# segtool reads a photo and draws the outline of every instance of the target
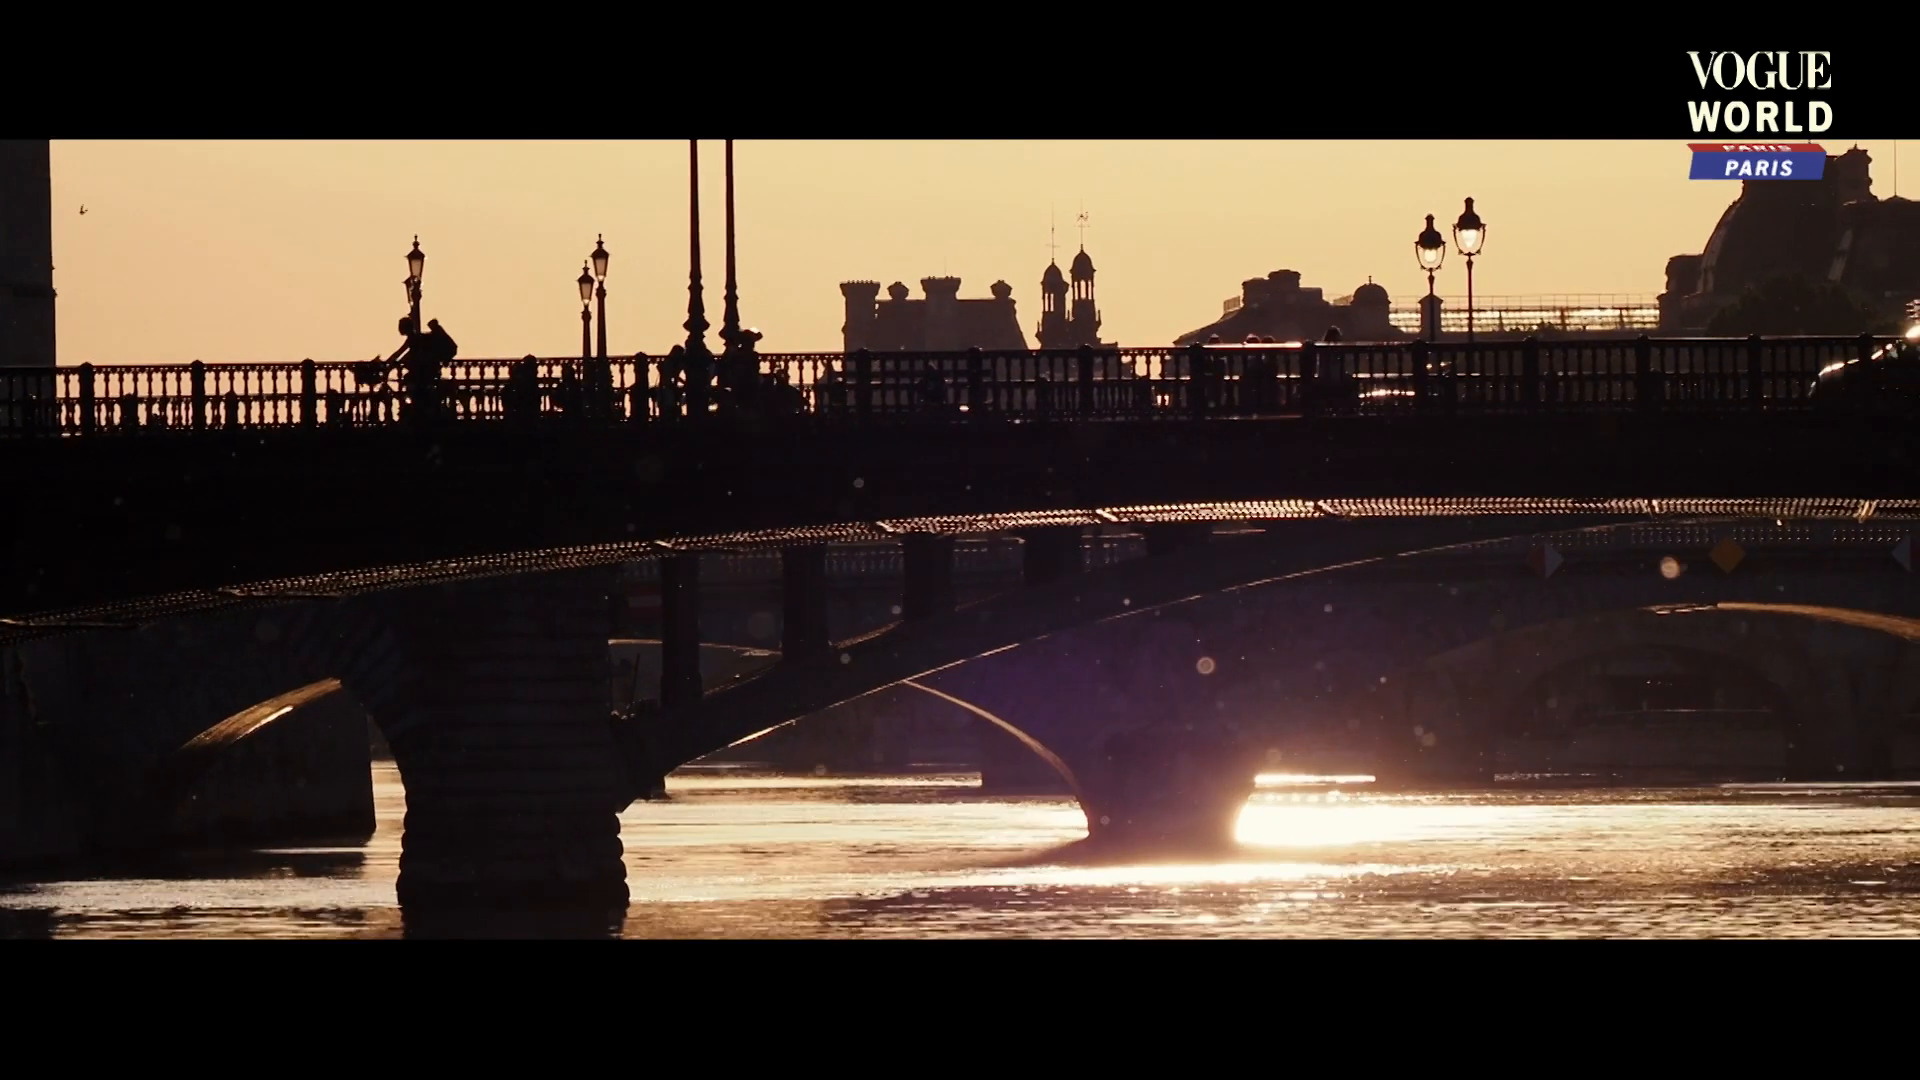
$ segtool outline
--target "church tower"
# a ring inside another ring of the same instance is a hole
[[[1080,232],[1079,249],[1070,265],[1071,291],[1071,304],[1069,320],[1072,347],[1102,344],[1099,337],[1100,319],[1096,304],[1094,287],[1095,267],[1085,248],[1085,234],[1089,224],[1089,216],[1083,209],[1077,218],[1077,226]]]
[[[55,359],[50,147],[47,140],[0,140],[0,367],[53,368]]]
[[[1050,263],[1043,274],[1041,283],[1042,301],[1041,319],[1036,336],[1040,349],[1063,349],[1075,346],[1067,312],[1069,289],[1065,276],[1055,261]]]
[[[1095,300],[1094,282],[1095,270],[1092,260],[1082,246],[1070,265],[1072,299],[1070,317],[1070,327],[1074,345],[1100,345],[1099,334],[1101,322]]]

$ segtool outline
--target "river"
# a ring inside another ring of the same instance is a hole
[[[1201,863],[1102,865],[1081,854],[1084,820],[1069,799],[982,797],[972,776],[867,778],[781,777],[715,772],[673,776],[670,801],[634,804],[622,817],[633,902],[621,932],[626,938],[1051,937],[1907,937],[1920,935],[1920,785],[1807,785],[1423,795],[1368,794],[1365,784],[1264,787],[1241,819],[1239,855]],[[379,831],[364,848],[262,851],[0,887],[0,938],[398,938],[406,931],[394,900],[405,792],[391,765],[376,765]]]

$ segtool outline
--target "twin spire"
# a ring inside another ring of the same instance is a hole
[[[1092,274],[1092,264],[1090,258],[1086,256],[1085,239],[1087,230],[1090,226],[1090,217],[1084,206],[1076,218],[1076,226],[1079,231],[1079,251],[1073,262],[1076,267],[1084,264],[1087,273]],[[1050,214],[1049,245],[1050,267],[1057,267],[1057,214]]]
[[[710,356],[704,333],[711,327],[705,315],[701,261],[701,224],[699,202],[699,162],[698,139],[690,140],[690,273],[688,320],[684,325],[688,333],[686,347],[689,352]],[[738,307],[735,238],[733,140],[725,140],[725,282],[723,300],[723,323],[719,334],[725,352],[731,353],[743,343]]]

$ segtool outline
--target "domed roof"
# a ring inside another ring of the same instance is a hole
[[[1043,274],[1042,285],[1051,285],[1064,284],[1065,280],[1064,275],[1056,263],[1051,262]]]
[[[896,282],[889,286],[888,291],[890,298],[896,301],[900,301],[906,299],[909,294],[909,288],[900,282]]]
[[[1094,265],[1090,257],[1083,248],[1076,254],[1071,264],[1071,272],[1076,279],[1084,278],[1092,275],[1095,271]]]
[[[1012,288],[1005,280],[997,280],[990,288],[991,295],[996,299],[1003,300],[1007,299],[1011,296]]]
[[[1357,306],[1366,306],[1383,307],[1390,306],[1390,299],[1386,290],[1381,286],[1371,281],[1358,287],[1352,297],[1352,303]]]

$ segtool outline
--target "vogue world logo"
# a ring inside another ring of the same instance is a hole
[[[1687,52],[1693,74],[1704,98],[1687,102],[1690,121],[1694,134],[1822,133],[1832,127],[1831,105],[1812,96],[1832,88],[1831,53],[1822,51],[1737,53],[1729,51]]]

